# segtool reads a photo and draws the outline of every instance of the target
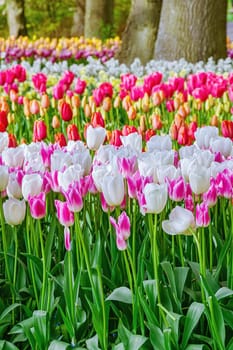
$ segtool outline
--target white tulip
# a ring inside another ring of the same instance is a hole
[[[4,191],[6,188],[8,183],[9,177],[9,175],[8,166],[1,165],[0,168],[0,191]]]
[[[92,150],[98,150],[99,148],[104,142],[106,135],[106,129],[102,127],[95,127],[95,128],[91,125],[89,125],[86,131],[86,140],[88,148]]]
[[[102,190],[104,197],[106,201],[109,206],[116,206],[120,205],[123,201],[125,193],[125,190],[123,177],[121,174],[113,173],[110,174],[106,174],[103,178],[102,186]]]
[[[230,138],[222,137],[224,136],[220,136],[216,138],[211,140],[210,145],[213,152],[219,152],[226,158],[231,155],[233,146],[233,144]]]
[[[189,180],[190,186],[193,192],[198,195],[203,193],[207,191],[209,189],[210,183],[210,168],[208,168],[201,166],[196,166],[191,169],[189,175]]]
[[[3,150],[8,147],[9,142],[8,133],[6,132],[0,132],[0,152],[1,154]]]
[[[146,184],[143,190],[143,192],[145,199],[146,203],[144,207],[145,208],[141,208],[143,212],[143,210],[147,213],[154,213],[158,214],[163,211],[167,202],[168,195],[167,186],[164,184],[147,183],[149,184]]]
[[[40,175],[36,173],[31,173],[33,174],[28,174],[24,175],[22,182],[22,193],[23,197],[27,202],[29,195],[33,196],[37,195],[41,192],[43,183],[43,179],[42,179],[41,175]]]
[[[58,183],[61,188],[65,191],[67,191],[70,184],[71,184],[75,181],[79,181],[81,177],[82,177],[84,172],[80,164],[76,164],[70,166],[62,172],[60,170],[58,173]]]
[[[147,146],[148,151],[152,151],[157,150],[163,151],[168,150],[168,151],[172,149],[172,141],[170,136],[168,135],[153,135],[146,144]]]
[[[5,165],[9,166],[10,167],[20,167],[20,169],[23,165],[24,159],[24,146],[22,145],[15,148],[7,148],[3,150],[2,155],[2,159]]]
[[[189,229],[194,229],[195,227],[195,221],[194,216],[192,212],[182,207],[178,206],[176,206],[171,212],[169,216],[169,220],[164,220],[162,223],[162,227],[164,231],[168,234],[172,235],[181,234],[191,234],[191,232],[189,232]]]
[[[125,136],[120,136],[121,141],[124,147],[126,147],[128,146],[137,153],[139,153],[139,155],[142,151],[142,136],[136,132],[135,132]]]
[[[19,200],[15,198],[8,198],[3,204],[3,209],[4,215],[6,222],[10,225],[17,225],[21,223],[24,219],[26,214],[26,205],[24,200]]]
[[[202,149],[209,149],[210,147],[210,143],[211,139],[216,139],[214,138],[218,137],[219,132],[217,127],[213,126],[203,126],[205,127],[197,128],[197,129],[195,133],[194,133],[196,141],[195,141],[199,148]]]
[[[69,167],[72,163],[72,157],[70,153],[69,152],[65,152],[65,150],[55,150],[51,156],[51,171],[55,171],[56,170],[61,171],[65,168]]]

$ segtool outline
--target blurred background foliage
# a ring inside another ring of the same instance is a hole
[[[25,14],[26,18],[28,35],[30,38],[37,37],[70,37],[70,30],[72,26],[74,13],[76,9],[76,0],[56,0],[51,1],[41,0],[25,0]],[[103,26],[102,31],[102,39],[104,39],[121,35],[125,27],[130,8],[131,2],[130,0],[115,0],[114,5],[113,23],[112,27],[108,26]],[[7,22],[5,5],[0,1],[0,36],[7,38],[8,34]]]

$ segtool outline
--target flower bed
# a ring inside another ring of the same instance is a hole
[[[182,62],[161,64],[161,71],[153,68],[159,62],[151,62],[144,68],[135,60],[133,73],[129,67],[119,65],[113,60],[103,65],[98,61],[84,67],[65,66],[64,71],[48,71],[52,66],[43,61],[43,71],[25,69],[29,63],[5,65],[0,72],[0,106],[1,238],[0,243],[1,261],[0,332],[2,340],[0,345],[14,349],[126,349],[230,349],[232,342],[233,251],[232,247],[233,217],[233,167],[232,74],[223,68],[231,65],[229,59],[216,64],[214,70],[205,69],[203,62],[195,66]],[[96,70],[91,74],[90,65]]]

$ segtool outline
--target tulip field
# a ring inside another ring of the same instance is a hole
[[[98,41],[70,40],[53,41],[38,39],[33,45],[25,39],[19,43],[0,40],[0,235],[0,349],[7,350],[27,349],[40,350],[86,349],[91,350],[147,350],[233,350],[233,72],[233,63],[231,57],[215,62],[210,58],[207,63],[192,64],[182,60],[174,62],[152,61],[143,67],[137,58],[129,68],[113,58],[120,39],[113,40],[105,45]]]

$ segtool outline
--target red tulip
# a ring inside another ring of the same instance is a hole
[[[73,115],[72,109],[69,103],[65,102],[62,102],[60,111],[62,119],[65,121],[70,121],[72,119]]]
[[[59,133],[58,133],[54,135],[54,142],[57,143],[62,147],[63,147],[67,145],[66,139],[64,135],[65,134]]]
[[[122,136],[122,132],[121,131],[116,129],[117,130],[113,130],[111,134],[110,144],[116,146],[116,147],[120,147],[122,144],[120,136]]]
[[[5,132],[7,128],[8,125],[7,112],[3,110],[1,111],[0,112],[0,132]]]
[[[93,127],[102,126],[100,127],[105,127],[105,122],[103,118],[101,113],[98,111],[99,112],[94,112],[94,113],[91,118],[91,123]]]
[[[229,137],[232,141],[233,139],[233,121],[227,120],[223,120],[221,124],[221,128],[222,134],[224,137]]]
[[[41,141],[47,137],[47,128],[45,122],[42,120],[37,120],[34,122],[33,133],[33,140],[34,142]]]
[[[76,141],[81,140],[78,130],[77,126],[74,124],[69,124],[67,127],[67,136],[68,140],[71,140]]]

